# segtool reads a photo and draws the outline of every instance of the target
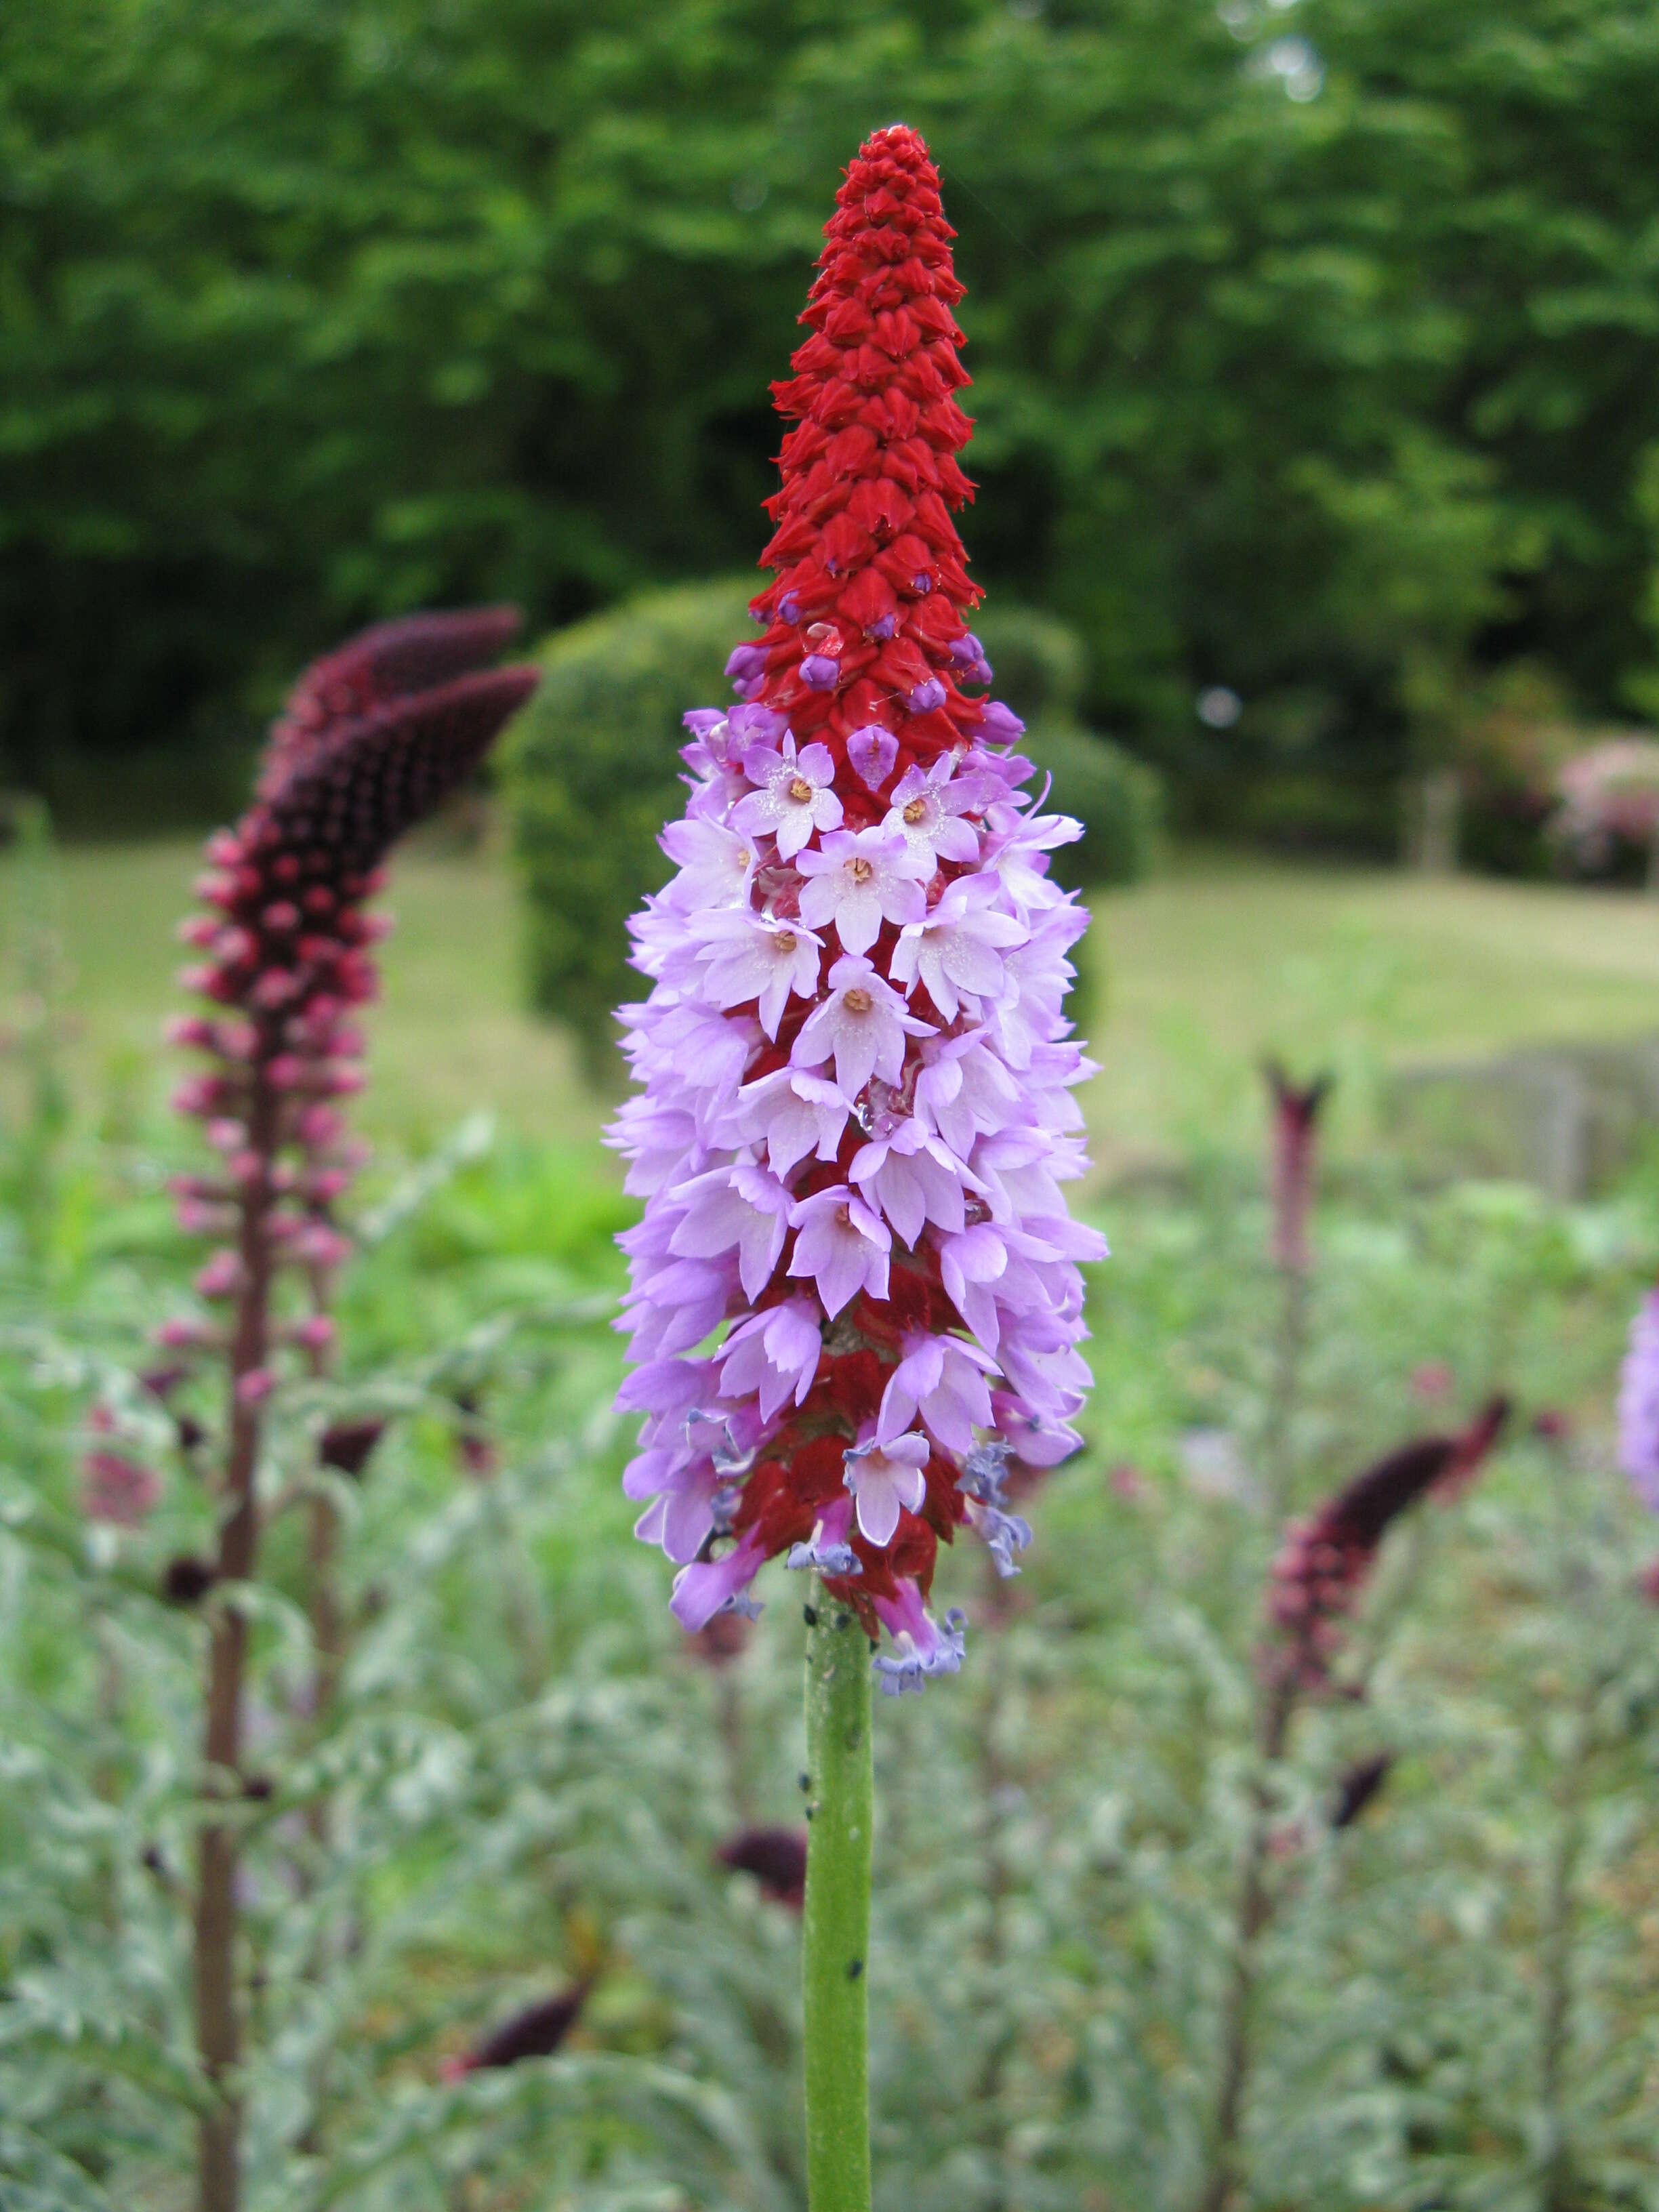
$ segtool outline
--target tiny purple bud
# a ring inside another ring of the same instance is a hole
[[[838,660],[825,654],[814,653],[805,656],[800,665],[801,679],[809,688],[818,690],[831,690],[838,684],[840,675],[840,664]]]
[[[945,704],[947,696],[945,684],[937,678],[932,678],[915,688],[909,695],[908,703],[911,713],[920,715],[934,712]]]
[[[1024,734],[1025,726],[1022,720],[1002,702],[993,701],[984,704],[979,735],[988,742],[1002,744],[1013,742]]]
[[[778,618],[786,623],[793,625],[799,623],[801,611],[799,600],[794,593],[791,592],[784,595],[778,604],[777,611]]]
[[[851,733],[847,741],[848,759],[860,779],[871,792],[878,792],[890,775],[897,754],[897,742],[893,734],[880,725],[869,725]]]

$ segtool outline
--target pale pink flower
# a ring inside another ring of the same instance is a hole
[[[837,830],[842,819],[842,807],[832,787],[835,770],[832,756],[822,743],[808,744],[798,755],[793,734],[785,734],[781,751],[760,744],[750,749],[743,763],[750,781],[761,787],[739,802],[731,815],[734,828],[750,836],[774,835],[780,857],[789,860],[802,850],[814,833]]]
[[[852,1103],[835,1083],[799,1068],[785,1068],[743,1087],[738,1097],[738,1124],[745,1143],[764,1143],[773,1173],[782,1177],[811,1152],[824,1164],[835,1159]]]
[[[714,1615],[728,1609],[755,1617],[760,1607],[744,1595],[765,1558],[764,1544],[752,1528],[732,1550],[718,1560],[695,1561],[683,1567],[675,1579],[670,1607],[684,1628],[693,1633],[703,1628]]]
[[[873,1200],[907,1245],[914,1248],[928,1218],[946,1231],[959,1231],[965,1226],[964,1185],[977,1188],[976,1182],[945,1145],[920,1121],[911,1118],[860,1149],[848,1169],[849,1179]]]
[[[902,836],[913,854],[925,865],[929,877],[935,872],[939,858],[964,864],[977,860],[981,844],[977,832],[959,817],[979,801],[975,779],[953,782],[955,763],[949,754],[941,756],[927,771],[915,764],[908,768],[896,787],[883,827]]]
[[[892,1540],[902,1510],[919,1512],[926,1494],[924,1472],[931,1454],[926,1439],[911,1432],[884,1443],[875,1440],[848,1449],[844,1456],[846,1487],[853,1493],[860,1530],[869,1542],[884,1547]]]
[[[1030,933],[1019,921],[991,908],[1000,887],[993,878],[968,877],[950,883],[933,911],[903,928],[890,968],[893,981],[911,986],[919,979],[945,1022],[954,1021],[961,1006],[960,993],[970,993],[978,1000],[996,995],[1002,988],[1005,971],[1001,951],[1026,943]]]
[[[757,1298],[770,1278],[782,1249],[791,1206],[789,1194],[775,1175],[755,1164],[740,1163],[731,1167],[715,1169],[677,1188],[671,1195],[685,1205],[687,1212],[671,1235],[669,1249],[678,1257],[713,1260],[736,1248],[739,1259],[739,1273],[745,1296]]]
[[[884,919],[896,925],[918,921],[927,910],[923,884],[935,872],[931,856],[917,858],[900,835],[874,826],[855,832],[838,831],[825,837],[820,849],[801,852],[797,866],[808,879],[799,896],[801,918],[813,926],[833,925],[846,953],[866,953],[877,940]]]
[[[822,940],[802,923],[781,921],[745,908],[733,908],[706,915],[697,923],[708,998],[722,1011],[755,999],[763,1030],[774,1039],[790,994],[811,997],[817,989]]]
[[[902,1000],[862,955],[845,954],[829,972],[830,994],[807,1018],[791,1054],[796,1065],[811,1068],[834,1055],[837,1085],[851,1098],[876,1074],[890,1084],[897,1084],[902,1069],[906,1036],[926,1036],[930,1025],[908,1014]]]
[[[897,755],[897,741],[894,735],[880,725],[868,725],[851,733],[847,740],[847,752],[850,765],[869,791],[878,792],[890,775]]]
[[[798,1406],[805,1401],[816,1377],[822,1346],[820,1318],[807,1298],[799,1296],[757,1314],[733,1328],[726,1342],[719,1385],[723,1397],[732,1401],[757,1392],[762,1420],[770,1422],[790,1398]]]
[[[757,859],[752,838],[742,836],[721,823],[694,813],[665,826],[659,842],[679,869],[664,895],[678,912],[746,906]]]
[[[846,1186],[838,1186],[799,1200],[792,1210],[789,1222],[799,1231],[788,1271],[792,1276],[813,1279],[827,1316],[832,1320],[861,1289],[878,1300],[887,1297],[891,1235],[880,1217]]]
[[[902,1359],[888,1382],[878,1416],[878,1435],[887,1438],[908,1430],[919,1414],[934,1440],[949,1450],[966,1455],[975,1448],[975,1426],[989,1429],[993,1425],[991,1395],[986,1377],[997,1372],[996,1363],[978,1346],[959,1338],[912,1334],[904,1338]]]

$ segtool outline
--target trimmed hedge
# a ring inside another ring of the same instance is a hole
[[[684,806],[679,756],[686,709],[731,701],[724,665],[732,646],[755,633],[746,610],[755,582],[740,577],[659,591],[562,629],[541,649],[542,685],[509,734],[501,770],[528,901],[528,972],[533,1005],[574,1028],[595,1079],[616,1080],[614,1007],[641,994],[644,981],[627,963],[627,919],[670,872],[658,841],[663,823]],[[1161,787],[1156,774],[1073,720],[1085,677],[1085,654],[1073,632],[1047,617],[1015,607],[987,617],[979,629],[997,673],[996,694],[1032,720],[1024,750],[1054,777],[1054,802],[1085,822],[1086,840],[1055,855],[1055,872],[1067,884],[1132,882],[1151,865],[1161,816]]]
[[[993,691],[1026,720],[1029,732],[1020,749],[1054,777],[1052,804],[1084,822],[1086,835],[1081,843],[1060,848],[1053,856],[1054,875],[1069,887],[1132,883],[1146,876],[1155,860],[1164,820],[1163,783],[1157,772],[1083,725],[1079,717],[1088,677],[1087,653],[1081,637],[1063,622],[1032,608],[996,602],[976,617],[974,624],[995,674]]]
[[[657,842],[665,821],[684,809],[679,748],[688,740],[681,718],[689,708],[732,701],[724,665],[733,647],[756,633],[746,609],[759,580],[743,577],[678,587],[642,597],[560,630],[538,653],[544,681],[510,734],[501,773],[528,902],[528,967],[532,1004],[574,1029],[592,1075],[614,1084],[615,1006],[644,994],[645,981],[628,963],[627,921],[647,892],[659,887],[671,871]]]
[[[1078,722],[1088,673],[1087,651],[1079,634],[1057,618],[1026,606],[993,603],[969,618],[995,675],[992,692],[1026,721]]]

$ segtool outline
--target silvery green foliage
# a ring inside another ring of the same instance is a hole
[[[1255,1654],[1275,1486],[1304,1506],[1411,1430],[1450,1423],[1498,1384],[1576,1417],[1565,1443],[1522,1434],[1458,1502],[1429,1504],[1391,1538],[1350,1650],[1369,1696],[1306,1706],[1273,1774],[1274,1918],[1263,1943],[1243,2139],[1249,2212],[1423,2206],[1474,2212],[1643,2212],[1659,2205],[1652,1805],[1659,1779],[1659,1616],[1634,1585],[1659,1541],[1611,1463],[1610,1399],[1632,1289],[1659,1249],[1651,1199],[1561,1214],[1510,1191],[1350,1189],[1322,1220],[1303,1382],[1271,1468],[1275,1298],[1257,1200],[1221,1164],[1182,1189],[1108,1203],[1115,1258],[1091,1286],[1100,1391],[1089,1453],[1024,1502],[1044,1540],[1026,1574],[998,1589],[964,1547],[943,1564],[938,1597],[969,1611],[985,1664],[930,1696],[883,1706],[872,2003],[881,2212],[1191,2212],[1203,2180],[1220,2006],[1254,1784]],[[331,1413],[384,1413],[392,1425],[362,1483],[338,1483],[355,1634],[337,1711],[320,1734],[308,1724],[300,1516],[278,1518],[258,1601],[257,1758],[272,1790],[248,1802],[252,2203],[264,2211],[792,2212],[799,2203],[796,1920],[713,1856],[734,1826],[798,1820],[799,1605],[778,1598],[738,1661],[718,1672],[690,1657],[617,1502],[607,1215],[569,1165],[474,1139],[386,1201],[344,1322],[362,1362],[349,1381],[285,1406],[265,1482],[307,1481],[315,1430]],[[198,1618],[156,1599],[161,1564],[203,1543],[206,1516],[159,1407],[131,1385],[137,1330],[180,1263],[142,1163],[90,1153],[65,1181],[101,1194],[95,1239],[65,1231],[53,1256],[5,1246],[0,1334],[0,2202],[10,2212],[185,2206],[195,2103],[185,1895],[195,1801]],[[76,1510],[76,1463],[91,1402],[112,1405],[130,1447],[167,1474],[162,1501],[141,1531],[88,1530]],[[446,2081],[440,2063],[519,2007],[592,1972],[580,2029],[556,2056]],[[1382,1748],[1397,1755],[1383,1792],[1351,1829],[1328,1826],[1339,1777]],[[495,1455],[487,1480],[459,1465],[457,1431],[472,1425]]]

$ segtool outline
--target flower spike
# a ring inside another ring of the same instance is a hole
[[[1049,879],[1049,854],[1078,825],[1033,810],[1015,715],[977,695],[992,677],[967,618],[978,600],[952,516],[971,493],[957,457],[968,439],[955,278],[936,172],[918,135],[897,125],[868,140],[838,192],[791,379],[774,388],[787,430],[764,563],[776,573],[752,605],[765,634],[735,648],[727,669],[740,704],[688,713],[692,797],[662,842],[678,872],[632,926],[650,997],[622,1013],[640,1086],[611,1133],[647,1210],[628,1235],[632,1373],[620,1402],[646,1418],[624,1487],[643,1509],[636,1528],[677,1566],[672,1608],[688,1631],[756,1607],[749,1585],[769,1559],[810,1569],[880,1650],[877,1677],[894,1694],[962,1663],[962,1617],[927,1611],[938,1546],[967,1524],[1006,1572],[1030,1534],[1000,1487],[1067,1456],[1087,1384],[1079,1262],[1103,1257],[1103,1241],[1068,1218],[1061,1188],[1085,1167],[1073,1086],[1089,1072],[1063,1010],[1085,914]]]

